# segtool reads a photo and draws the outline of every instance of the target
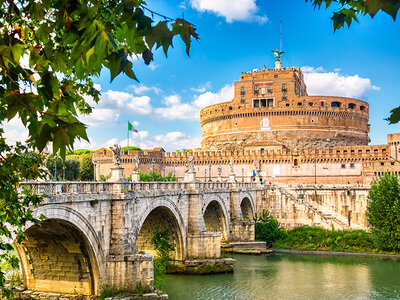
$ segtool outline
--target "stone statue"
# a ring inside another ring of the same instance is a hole
[[[187,165],[187,170],[185,171],[189,172],[193,172],[195,171],[194,164],[194,157],[191,153],[188,158]]]
[[[260,171],[259,162],[260,161],[254,161],[253,164],[253,169],[258,173]]]
[[[112,150],[113,154],[113,162],[115,166],[121,166],[121,146],[114,144],[114,147],[111,146],[110,149]]]
[[[134,166],[133,171],[135,173],[139,172],[139,166],[140,162],[138,156],[135,156],[133,159]]]
[[[230,174],[233,174],[234,173],[233,166],[233,158],[231,158],[229,164],[229,168]]]
[[[222,173],[222,167],[220,166],[218,166],[218,176],[221,177]]]
[[[282,53],[283,55],[284,51],[275,50],[271,50],[274,54],[274,56],[277,62],[281,62],[282,57]]]

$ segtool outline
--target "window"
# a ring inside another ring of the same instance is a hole
[[[272,93],[273,90],[272,85],[273,84],[269,84],[268,87],[268,92],[271,93]]]
[[[245,101],[245,97],[243,95],[241,98],[241,102],[244,103]]]
[[[346,168],[346,164],[341,164],[341,168],[344,169]]]
[[[355,168],[355,164],[354,163],[350,163],[350,168]]]
[[[265,87],[262,87],[261,90],[261,94],[265,94]]]
[[[386,164],[383,162],[381,162],[381,166],[384,166]]]
[[[241,88],[241,95],[244,95],[245,93],[245,88],[243,85]]]
[[[353,103],[349,103],[348,106],[349,109],[354,109],[356,105]]]
[[[229,110],[232,110],[232,106],[231,107],[230,105]]]
[[[259,149],[261,150],[261,155],[264,155],[264,150],[265,152],[264,148]]]
[[[267,99],[267,104],[266,102],[267,106],[268,107],[273,107],[273,99]]]
[[[287,96],[286,93],[283,93],[282,96],[282,100],[287,100]]]
[[[341,103],[339,102],[332,102],[331,105],[331,107],[336,108],[337,107],[341,107]]]
[[[321,107],[324,107],[324,101],[321,101]]]
[[[310,101],[309,106],[313,106],[313,103],[311,102]]]
[[[360,110],[362,111],[365,110],[365,106],[360,106]]]
[[[286,106],[289,107],[289,103],[286,103]]]
[[[282,91],[285,92],[287,91],[287,87],[286,84],[282,84]]]
[[[394,164],[394,162],[391,162],[392,167]]]
[[[254,87],[254,93],[257,94],[258,94],[259,90],[258,86],[256,84]]]
[[[298,102],[297,104],[298,106],[302,106],[302,102]]]
[[[274,75],[274,78],[278,78],[278,75]]]
[[[260,106],[260,100],[258,99],[253,99],[253,108],[259,108]]]
[[[294,159],[294,166],[298,166],[298,159]]]

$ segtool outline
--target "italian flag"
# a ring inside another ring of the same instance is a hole
[[[132,131],[136,133],[138,133],[138,132],[130,122],[128,120],[128,131]]]

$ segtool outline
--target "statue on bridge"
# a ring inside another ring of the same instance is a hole
[[[112,150],[113,154],[113,162],[115,166],[121,166],[121,146],[114,144],[114,148],[112,145],[110,148]]]
[[[138,156],[135,156],[133,159],[134,166],[133,171],[135,173],[139,172],[139,168],[140,162]]]
[[[189,172],[193,172],[191,173],[195,172],[194,161],[194,157],[191,153],[188,158],[187,165],[186,164],[187,170],[185,171]]]
[[[230,174],[234,174],[233,165],[233,158],[231,158],[229,164],[229,170]]]

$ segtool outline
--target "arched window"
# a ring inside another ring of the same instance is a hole
[[[263,148],[259,149],[261,150],[261,155],[264,155],[265,149]]]

